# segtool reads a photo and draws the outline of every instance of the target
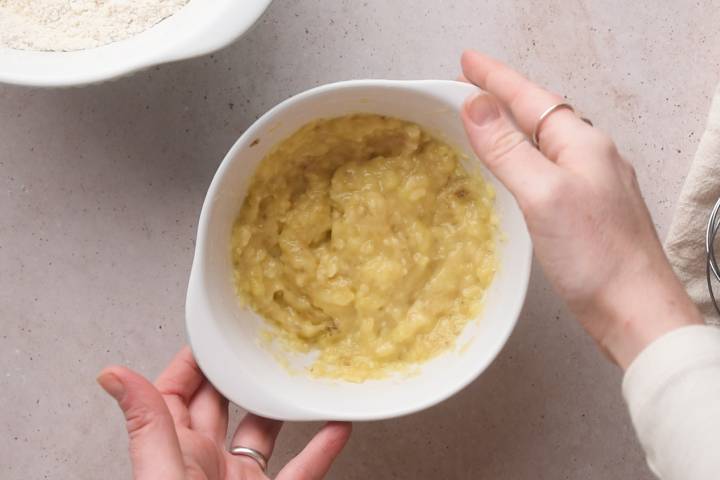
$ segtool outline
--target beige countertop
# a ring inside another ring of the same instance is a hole
[[[563,93],[595,123],[610,132],[636,166],[654,218],[663,233],[702,130],[707,107],[720,69],[720,11],[712,1],[477,1],[365,1],[277,0],[252,33],[216,55],[158,68],[112,82],[78,89],[46,90],[0,86],[0,393],[0,479],[122,479],[130,477],[121,414],[93,380],[103,365],[119,361],[153,377],[184,342],[183,306],[199,208],[216,167],[232,143],[255,118],[284,98],[318,84],[350,78],[451,78],[457,75],[460,50],[471,46],[501,57],[550,88]],[[650,479],[620,395],[621,372],[604,360],[552,292],[536,268],[524,313],[510,342],[490,369],[466,390],[435,408],[402,419],[357,425],[353,439],[331,474],[332,479]],[[317,425],[286,425],[273,464],[275,468],[300,447]]]

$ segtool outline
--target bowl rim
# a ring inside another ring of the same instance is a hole
[[[463,87],[471,93],[477,89],[463,82],[448,80],[399,80],[365,79],[342,81],[321,85],[291,96],[273,107],[251,124],[235,142],[224,157],[213,178],[203,203],[199,221],[194,255],[189,280],[186,302],[186,331],[189,343],[193,352],[208,351],[207,346],[199,348],[198,338],[193,339],[190,307],[195,288],[205,288],[200,284],[205,281],[198,277],[205,268],[205,259],[202,253],[205,249],[209,228],[210,209],[223,178],[232,163],[242,158],[240,153],[265,127],[278,122],[283,111],[297,102],[338,89],[372,87],[390,87],[426,90]],[[525,228],[523,233],[527,236],[527,249],[516,253],[524,257],[523,270],[519,272],[517,280],[518,294],[513,304],[508,306],[508,317],[512,320],[505,323],[502,331],[498,332],[492,349],[488,350],[484,362],[480,362],[473,368],[462,374],[452,387],[427,396],[422,400],[400,407],[391,407],[371,412],[331,412],[327,413],[305,408],[281,418],[271,412],[255,407],[240,406],[250,412],[261,416],[291,421],[320,421],[327,420],[370,421],[401,417],[421,411],[443,402],[465,388],[480,376],[495,360],[504,347],[515,328],[526,300],[532,267],[533,246],[524,219],[520,218]],[[214,369],[209,367],[201,356],[195,355],[198,365],[217,390],[233,402],[233,395],[228,396],[225,386],[215,384],[213,379],[222,378]]]
[[[82,86],[101,82],[132,74],[151,67],[177,61],[193,58],[214,52],[227,46],[249,32],[255,26],[271,4],[273,0],[252,0],[248,2],[237,2],[231,1],[221,4],[212,24],[212,35],[206,35],[207,29],[198,29],[188,36],[179,39],[178,43],[147,50],[130,45],[126,48],[122,44],[155,28],[168,19],[162,20],[148,29],[126,39],[93,48],[73,51],[42,51],[24,50],[0,47],[0,60],[5,55],[34,57],[33,61],[41,65],[44,59],[50,59],[79,57],[88,53],[105,53],[116,58],[115,61],[102,65],[94,64],[85,71],[74,70],[70,71],[62,70],[48,73],[49,67],[41,72],[30,73],[20,70],[9,70],[3,67],[0,61],[0,83],[23,86],[48,88]],[[189,0],[185,8],[195,0]]]

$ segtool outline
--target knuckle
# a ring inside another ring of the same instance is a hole
[[[136,436],[140,435],[154,424],[161,420],[160,415],[153,411],[148,409],[143,406],[130,408],[126,412],[126,425],[127,431],[131,439]]]
[[[506,157],[514,150],[525,141],[525,136],[521,133],[513,129],[503,129],[493,136],[485,155],[485,161],[491,169],[501,164]]]
[[[632,163],[621,157],[620,162],[620,163],[625,172],[629,175],[633,177],[637,176],[635,167]]]
[[[193,461],[189,461],[191,462],[186,462],[185,469],[186,469],[185,476],[185,480],[208,480],[208,476],[201,466]]]
[[[625,176],[631,184],[637,184],[638,180],[636,169],[632,163],[628,161],[621,157],[620,163],[622,170]]]
[[[588,145],[592,150],[609,157],[615,158],[619,157],[615,143],[609,135],[597,129],[592,129],[587,141]]]
[[[524,212],[528,215],[535,217],[549,211],[557,211],[559,205],[566,196],[568,190],[568,186],[566,180],[553,180],[555,181],[544,182],[530,192],[524,199],[520,206]]]

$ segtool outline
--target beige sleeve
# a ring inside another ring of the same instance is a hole
[[[662,480],[720,480],[720,329],[709,326],[691,326],[672,331],[652,343],[635,359],[626,372],[623,383],[623,394],[628,405],[632,420],[652,471]]]

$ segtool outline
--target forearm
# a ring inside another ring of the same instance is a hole
[[[602,348],[615,361],[624,369],[628,368],[632,361],[652,342],[673,330],[687,326],[704,324],[702,317],[674,273],[659,246],[657,252],[650,255],[644,254],[632,267],[627,269],[605,288],[585,311],[580,314],[580,320]]]
[[[663,480],[716,480],[720,470],[720,456],[714,453],[716,441],[720,433],[720,330],[709,326],[692,326],[675,330],[661,337],[644,349],[628,368],[623,384],[623,393],[629,408],[636,431],[646,453],[650,468]]]

